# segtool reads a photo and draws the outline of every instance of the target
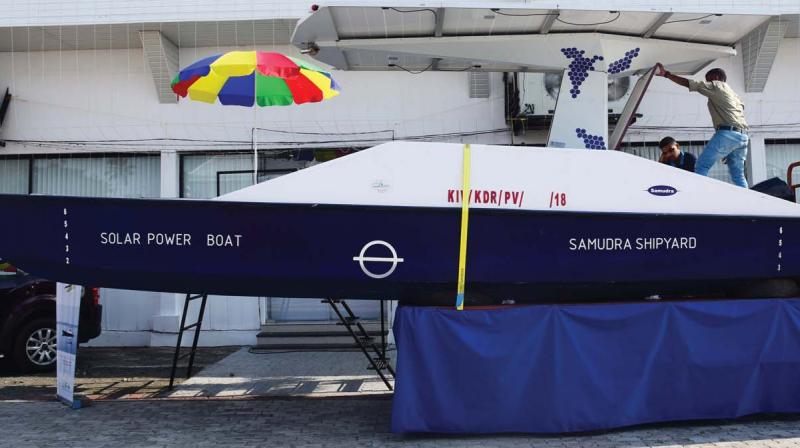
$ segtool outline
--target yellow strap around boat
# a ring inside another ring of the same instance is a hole
[[[462,189],[461,201],[462,203],[461,228],[459,257],[457,291],[456,306],[457,310],[463,310],[466,274],[467,238],[468,234],[470,177],[470,144],[465,144],[463,150]]]

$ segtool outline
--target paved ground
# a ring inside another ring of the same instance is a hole
[[[76,372],[76,393],[92,399],[133,399],[155,397],[165,392],[169,379],[174,349],[170,348],[88,348],[80,347]],[[16,372],[6,364],[0,364],[0,400],[52,400],[55,395],[55,372],[42,374],[24,375]],[[238,347],[199,348],[195,361],[196,371],[201,371],[205,366],[213,364],[241,348]],[[180,384],[186,373],[185,368],[179,368],[177,378]]]
[[[502,435],[465,437],[425,435],[399,436],[390,433],[391,395],[383,391],[382,383],[364,369],[365,362],[358,352],[301,352],[254,354],[245,349],[203,349],[198,360],[207,367],[191,380],[183,382],[173,393],[163,389],[169,372],[170,351],[158,349],[84,349],[79,358],[79,390],[97,398],[90,407],[74,411],[53,400],[53,376],[14,376],[10,373],[0,374],[0,447],[183,447],[227,446],[238,447],[268,446],[275,447],[403,446],[414,447],[632,447],[800,447],[800,416],[769,416],[733,421],[700,422],[638,427],[609,432],[556,437],[521,435]]]
[[[542,437],[519,435],[468,437],[426,436],[397,437],[388,431],[391,402],[388,397],[338,398],[313,398],[226,400],[213,399],[136,401],[101,401],[86,409],[72,411],[57,403],[0,403],[1,447],[60,447],[69,446],[92,447],[122,446],[131,447],[250,447],[259,446],[282,447],[399,446],[415,447],[544,447],[553,448],[576,447],[662,447],[681,446],[706,447],[800,447],[800,420],[792,418],[743,422],[643,427],[600,434],[559,437]]]

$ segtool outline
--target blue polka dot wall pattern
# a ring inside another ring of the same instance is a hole
[[[616,74],[628,70],[631,66],[633,59],[639,56],[640,48],[636,48],[626,52],[624,57],[618,60],[611,62],[608,67],[608,74]]]
[[[574,46],[570,48],[562,48],[561,51],[566,58],[572,60],[568,67],[569,69],[567,73],[572,86],[570,90],[570,94],[572,98],[576,98],[581,94],[580,87],[588,77],[588,72],[595,70],[594,64],[598,61],[603,61],[603,56],[596,55],[591,58],[584,56],[586,50],[580,50]]]
[[[585,149],[606,149],[606,144],[603,136],[599,135],[594,135],[588,134],[586,129],[581,128],[577,128],[575,131],[578,138],[582,139],[584,143]]]

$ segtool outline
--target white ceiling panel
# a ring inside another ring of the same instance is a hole
[[[549,32],[554,33],[572,33],[595,32],[633,36],[643,36],[664,11],[545,9],[546,2],[540,2],[542,7],[531,9],[512,7],[507,4],[494,4],[505,7],[466,7],[421,6],[414,7],[344,6],[331,5],[324,8],[330,14],[339,39],[425,37],[436,35],[436,22],[439,15],[443,15],[442,36],[459,36],[529,34],[539,33],[546,22],[551,11],[558,11],[558,15]],[[768,15],[685,13],[676,13],[671,14],[651,37],[654,38],[720,45],[733,45],[748,33],[769,19]],[[315,41],[315,32],[310,24],[306,29],[302,21],[296,31],[298,40],[305,42]],[[795,27],[790,27],[790,35],[797,32]]]
[[[539,32],[549,14],[549,10],[539,10],[535,9],[525,10],[508,10],[480,8],[482,9],[466,8],[462,9],[450,8],[444,10],[444,20],[443,35],[488,35],[534,33]]]
[[[561,11],[553,27],[551,32],[599,32],[628,35],[640,35],[644,33],[652,22],[658,17],[659,13],[641,12],[595,11]]]
[[[681,40],[683,41],[727,45],[733,45],[748,33],[769,19],[769,16],[727,15],[720,16],[705,14],[673,14],[657,31],[653,37],[655,38]]]
[[[431,57],[379,51],[360,50],[344,51],[348,66],[348,70],[373,71],[404,71],[414,73],[432,70],[432,64],[436,64],[436,71],[451,71],[456,72],[479,71],[509,71],[518,70],[520,66],[513,66],[508,64],[488,63],[484,61],[477,61],[454,58],[448,58],[435,62]]]
[[[391,69],[398,70],[419,71],[428,68],[432,62],[431,58],[425,57],[395,54],[388,54],[377,51],[373,52],[367,51],[344,51],[350,68],[358,70],[387,70]],[[393,64],[397,67],[389,68],[389,64]]]
[[[770,6],[739,8],[743,0],[732,3],[713,1],[682,2],[665,6],[642,0],[628,3],[597,0],[555,2],[544,0],[510,2],[452,1],[418,2],[398,0],[401,6],[387,7],[376,1],[341,0],[320,6],[319,10],[299,21],[292,37],[292,43],[321,61],[342,69],[357,70],[417,70],[468,69],[472,61],[458,58],[474,57],[480,71],[503,67],[508,70],[553,70],[563,67],[552,61],[545,63],[540,59],[552,49],[543,40],[540,48],[531,48],[525,38],[551,36],[550,42],[558,41],[558,45],[597,44],[595,40],[586,41],[589,32],[604,42],[619,38],[636,40],[638,46],[657,46],[704,52],[702,57],[696,55],[684,60],[682,50],[671,56],[675,72],[692,73],[720,55],[734,54],[732,48],[746,35],[776,14],[785,14],[786,20],[797,19],[796,7]],[[518,47],[502,44],[509,39],[522,38]],[[787,36],[797,35],[799,26],[789,25]],[[393,62],[389,60],[395,53],[405,53]],[[609,47],[603,50],[611,53],[617,51]],[[718,13],[704,13],[704,8]],[[501,66],[513,62],[517,66]]]
[[[432,8],[388,8],[376,7],[370,8],[343,7],[331,9],[333,21],[337,26],[339,39],[394,37],[416,37],[433,35],[436,21],[436,10]]]

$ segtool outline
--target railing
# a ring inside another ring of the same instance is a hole
[[[792,174],[794,169],[795,168],[800,166],[800,161],[792,163],[788,166],[787,173],[787,181],[788,185],[792,190],[795,194],[797,189],[800,188],[800,184],[796,184],[793,182],[793,178]]]

